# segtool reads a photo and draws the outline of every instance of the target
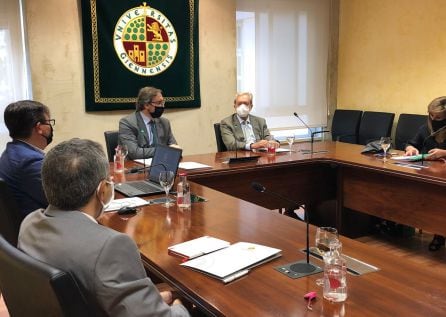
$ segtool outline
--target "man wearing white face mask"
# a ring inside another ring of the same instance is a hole
[[[172,301],[172,295],[169,291],[160,293],[145,273],[136,244],[126,235],[99,225],[96,220],[114,197],[114,186],[109,174],[109,163],[100,145],[90,140],[72,139],[61,143],[49,151],[45,157],[42,168],[42,183],[49,205],[47,209],[39,209],[28,215],[22,223],[20,230],[18,247],[33,257],[65,271],[72,273],[85,291],[88,302],[97,309],[95,316],[189,316],[188,312],[178,299]]]
[[[255,149],[266,148],[268,141],[272,140],[275,147],[280,147],[279,143],[275,142],[267,127],[266,120],[263,118],[249,114],[253,106],[253,98],[252,94],[248,92],[236,94],[234,102],[235,113],[232,115],[225,118],[220,122],[221,135],[225,145],[228,150],[236,150],[240,149],[251,150]]]

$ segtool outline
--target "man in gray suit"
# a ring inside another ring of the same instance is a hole
[[[188,312],[178,299],[172,301],[172,295],[169,291],[160,293],[145,273],[136,244],[128,236],[98,224],[96,219],[101,215],[105,207],[114,199],[114,185],[109,176],[109,163],[100,145],[93,141],[77,139],[73,139],[61,143],[49,151],[45,157],[42,168],[42,177],[43,187],[49,203],[48,209],[39,209],[28,215],[21,225],[18,247],[33,257],[65,271],[72,273],[86,292],[89,302],[97,305],[107,316],[189,316]]]
[[[281,145],[275,141],[267,128],[266,119],[249,114],[253,107],[253,98],[252,93],[246,92],[237,94],[234,100],[234,108],[236,113],[223,119],[220,123],[221,136],[225,145],[228,150],[236,150],[240,149],[251,150],[255,149],[266,148],[269,140],[274,141],[273,146],[277,148]]]
[[[172,132],[169,120],[161,117],[164,111],[164,100],[161,90],[153,87],[143,87],[139,92],[137,99],[135,112],[121,119],[119,123],[119,144],[126,145],[128,149],[128,155],[129,159],[137,159],[153,157],[155,150],[157,144],[173,146],[178,147],[177,143]]]

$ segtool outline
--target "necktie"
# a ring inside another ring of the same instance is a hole
[[[151,139],[151,145],[154,146],[157,144],[158,136],[157,137],[157,132],[156,128],[155,123],[152,119],[149,123],[149,125],[151,133],[152,138]]]

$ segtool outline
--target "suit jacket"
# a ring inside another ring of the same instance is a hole
[[[127,146],[129,159],[140,159],[146,157],[153,157],[156,148],[150,144],[149,136],[146,125],[139,111],[137,111],[121,119],[119,123],[119,143]],[[154,121],[157,133],[157,140],[156,144],[168,145],[177,144],[172,132],[169,120],[162,117],[153,119]]]
[[[223,141],[225,145],[228,150],[245,149],[246,141],[236,113],[221,120],[220,125],[221,134]],[[252,126],[256,141],[264,140],[268,140],[273,139],[267,127],[266,119],[249,114],[249,120]]]
[[[46,208],[48,204],[43,190],[41,178],[41,171],[44,154],[43,152],[24,142],[18,140],[14,140],[8,143],[5,150],[1,156],[0,161],[0,177],[3,178],[10,188],[21,211],[23,218],[31,212],[39,208]]]
[[[428,137],[431,135],[431,131],[429,129],[427,124],[423,124],[419,129],[417,133],[412,139],[407,142],[406,146],[411,145],[418,149],[421,153],[427,153],[431,150],[435,148],[444,149],[446,149],[446,141],[439,143],[435,140],[435,137]]]
[[[136,244],[126,235],[100,225],[94,222],[79,211],[61,211],[50,205],[46,210],[36,210],[25,218],[20,229],[18,247],[31,256],[60,269],[72,273],[77,279],[92,303],[96,303],[100,307],[110,316],[189,316],[188,311],[181,305],[169,306],[164,302],[155,286],[145,273]]]

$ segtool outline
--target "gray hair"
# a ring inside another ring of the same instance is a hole
[[[136,105],[136,109],[139,111],[143,110],[145,105],[151,102],[154,97],[158,94],[162,94],[162,90],[154,87],[145,87],[140,89],[138,95]]]
[[[241,96],[245,96],[245,95],[249,97],[250,101],[250,105],[254,106],[253,105],[253,94],[249,92],[240,92],[242,93],[237,93],[234,99],[234,105],[236,104],[237,98]]]
[[[62,210],[77,210],[86,205],[90,199],[92,195],[95,195],[100,182],[108,177],[109,173],[109,164],[104,152],[100,144],[90,140],[74,138],[70,140],[62,142],[50,150],[46,155],[43,162],[42,171],[42,178],[43,188],[49,204],[54,206]]]

